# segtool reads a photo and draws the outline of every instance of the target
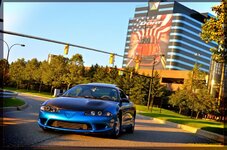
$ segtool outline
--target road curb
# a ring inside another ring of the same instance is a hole
[[[25,109],[28,105],[28,103],[26,101],[25,104],[21,106],[17,106],[17,110],[21,110]]]
[[[205,137],[210,139],[213,140],[220,142],[224,144],[227,144],[227,142],[223,139],[227,139],[227,136],[222,135],[215,133],[204,130],[197,128],[181,124],[179,124],[175,123],[160,119],[151,117],[147,117],[162,124],[166,124],[173,127],[179,128],[192,133],[196,134],[196,135]],[[146,117],[148,116],[143,116]]]
[[[48,99],[52,99],[49,97],[41,96],[27,93],[19,93],[19,95],[25,95],[38,97]],[[54,98],[54,97],[53,96],[53,98]]]
[[[0,109],[4,112],[14,111],[17,111],[25,109],[28,105],[28,103],[24,101],[26,103],[20,106],[14,107],[4,107]]]

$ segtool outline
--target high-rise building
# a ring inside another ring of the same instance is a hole
[[[209,75],[209,80],[206,79],[210,93],[217,98],[226,99],[227,97],[227,65],[225,69],[223,84],[222,89],[221,86],[222,65],[211,60],[211,55],[210,48],[219,46],[214,42],[206,43],[200,39],[201,27],[205,20],[210,18],[212,15],[208,13],[200,13],[181,4],[175,1],[173,2],[149,2],[147,6],[141,7],[137,7],[133,18],[129,20],[128,30],[126,40],[123,63],[123,67],[135,67],[136,58],[140,58],[140,66],[139,73],[151,74],[154,69],[160,74],[162,84],[165,83],[170,90],[177,90],[184,81],[184,80],[188,78],[188,75],[196,63],[201,65],[200,69]],[[227,105],[226,100],[222,107]]]
[[[129,20],[129,23],[127,35],[124,55],[125,57],[123,61],[123,67],[134,67],[135,63],[134,59],[137,54],[141,57],[140,69],[151,70],[153,65],[155,65],[155,70],[192,70],[195,63],[201,64],[201,71],[209,72],[211,56],[210,48],[218,45],[214,42],[206,43],[200,39],[201,26],[204,22],[204,19],[209,18],[211,14],[207,13],[202,14],[183,5],[175,1],[176,2],[150,2],[147,7],[136,7],[134,18]]]

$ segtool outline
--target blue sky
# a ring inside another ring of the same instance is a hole
[[[145,6],[147,3],[122,3],[99,3],[81,3],[77,2],[69,3],[33,3],[22,3],[4,2],[3,11],[4,9],[4,30],[42,37],[74,44],[116,53],[123,55],[124,51],[127,29],[129,18],[133,18],[135,8],[138,6]],[[4,34],[4,40],[10,45],[17,43],[21,43],[26,45],[25,47],[15,46],[11,49],[9,60],[11,62],[16,60],[19,58],[25,58],[25,60],[29,60],[33,58],[36,58],[41,61],[46,60],[49,53],[58,55],[60,54],[70,58],[74,54],[78,53],[83,55],[85,66],[90,66],[97,63],[101,65],[108,65],[109,55],[90,51],[82,49],[71,47],[68,55],[63,55],[64,46],[58,44],[14,36]],[[211,12],[211,7],[218,4],[209,2],[203,3],[188,3],[182,3],[192,9],[202,12]],[[118,67],[122,67],[122,58],[116,56],[115,63]],[[4,58],[6,58],[7,48],[4,46]]]

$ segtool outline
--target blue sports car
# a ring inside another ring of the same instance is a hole
[[[97,83],[91,83],[87,84],[81,84],[76,86],[72,88],[67,91],[61,96],[44,102],[40,108],[38,123],[40,127],[44,130],[52,130],[50,129],[58,130],[78,132],[85,133],[105,133],[115,138],[118,137],[123,130],[128,132],[133,133],[135,125],[136,111],[135,107],[133,103],[129,101],[128,96],[119,88],[115,85],[111,84]]]

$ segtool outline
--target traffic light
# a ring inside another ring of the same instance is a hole
[[[136,73],[139,69],[139,67],[140,63],[138,62],[136,62],[135,67],[135,69]]]
[[[111,53],[113,54],[110,54],[109,63],[110,64],[114,64],[115,58],[115,54]]]
[[[139,70],[141,59],[138,55],[136,55],[134,60],[135,62],[135,71],[137,72]]]
[[[119,76],[122,76],[123,75],[123,71],[119,70],[118,73]]]
[[[131,72],[130,75],[130,80],[133,76],[133,72]]]
[[[69,50],[69,45],[67,44],[64,49],[64,54],[67,55]]]

